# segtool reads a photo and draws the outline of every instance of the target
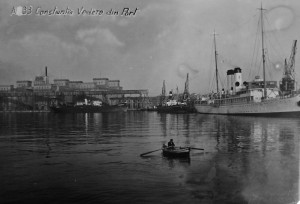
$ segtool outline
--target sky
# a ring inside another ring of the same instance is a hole
[[[213,41],[213,32],[217,33],[216,40],[220,78],[220,86],[226,86],[226,71],[238,66],[242,69],[243,79],[248,81],[261,74],[260,57],[261,47],[259,40],[259,8],[262,4],[264,8],[266,53],[268,54],[268,63],[267,80],[280,80],[283,70],[283,64],[284,58],[289,58],[293,39],[298,39],[300,31],[300,1],[296,0],[180,0],[56,0],[49,1],[28,0],[6,0],[0,2],[0,84],[7,85],[13,85],[18,80],[34,80],[35,76],[43,75],[47,65],[50,80],[59,79],[79,80],[91,83],[93,78],[105,77],[114,80],[118,79],[124,90],[141,89],[148,89],[150,95],[160,95],[164,79],[167,91],[178,88],[183,93],[186,76],[189,72],[189,92],[194,93],[204,93],[214,88],[213,84],[215,71]],[[81,10],[102,10],[102,15],[82,15]],[[47,15],[47,11],[65,11],[66,15]],[[132,14],[125,17],[124,8],[129,8]],[[300,56],[296,53],[296,73],[300,71],[297,65]],[[25,5],[27,9],[27,15],[21,15]],[[116,11],[114,15],[108,15],[110,10]],[[296,79],[300,80],[297,74]]]

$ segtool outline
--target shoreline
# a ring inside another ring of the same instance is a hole
[[[48,113],[52,111],[48,110],[50,111],[46,110],[41,110],[43,111],[39,110],[23,110],[25,111],[19,110],[15,110],[11,111],[0,111],[0,113]]]

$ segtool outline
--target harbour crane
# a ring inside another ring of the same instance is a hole
[[[284,71],[280,87],[281,92],[285,95],[289,94],[293,91],[295,91],[295,58],[296,50],[297,40],[294,40],[292,46],[292,48],[289,60],[285,59],[284,70]]]

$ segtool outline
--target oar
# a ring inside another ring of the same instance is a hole
[[[147,154],[161,150],[162,149],[158,149],[156,150],[155,150],[141,154],[139,155],[142,156],[143,156]]]
[[[190,147],[190,149],[201,150],[205,150],[202,148],[198,148]]]

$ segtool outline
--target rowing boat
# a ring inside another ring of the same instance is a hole
[[[164,156],[175,157],[188,157],[190,154],[190,148],[188,147],[163,147],[162,150],[162,152]]]

